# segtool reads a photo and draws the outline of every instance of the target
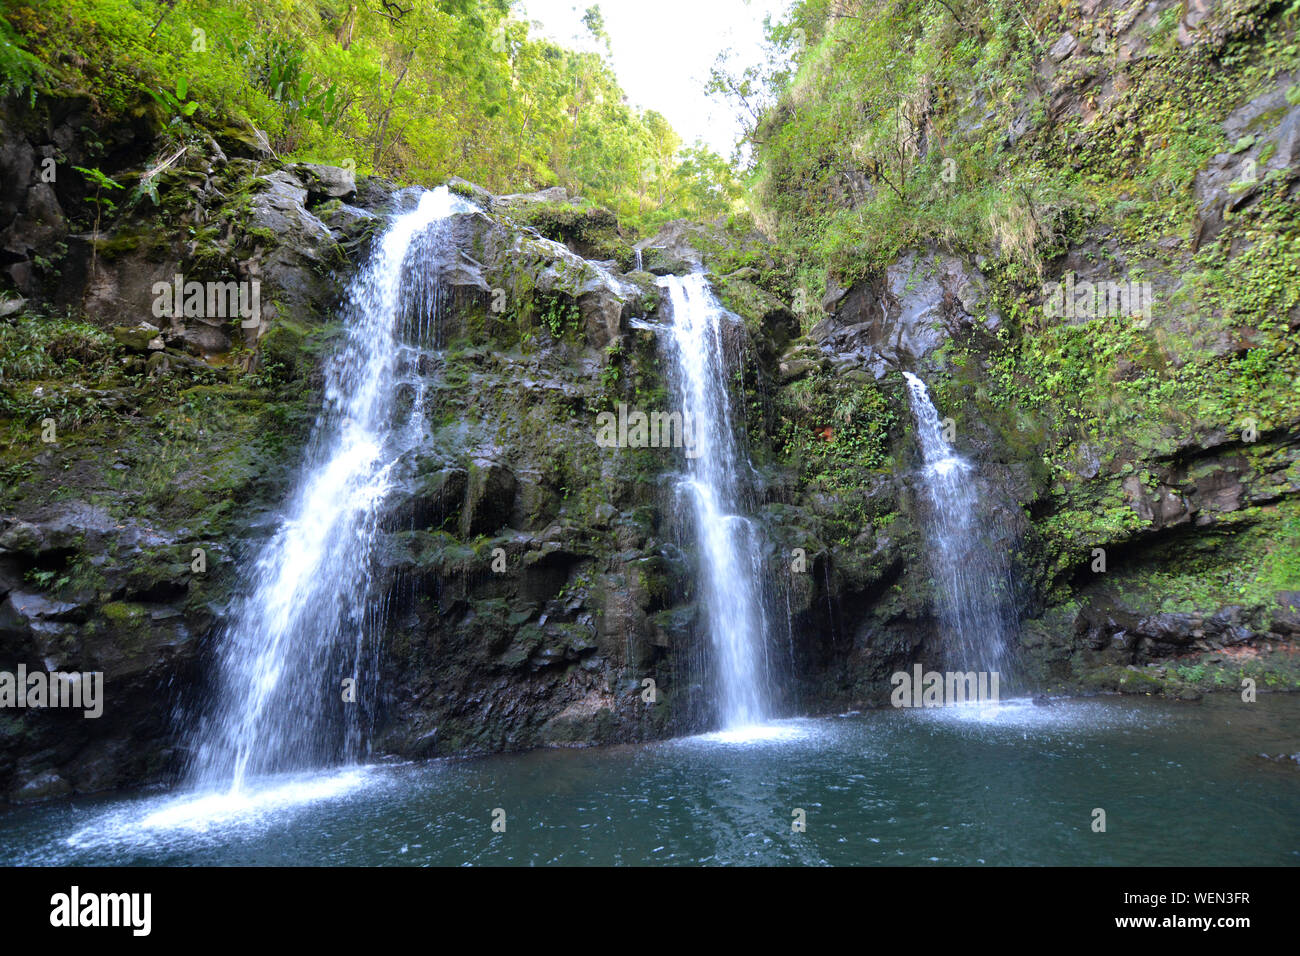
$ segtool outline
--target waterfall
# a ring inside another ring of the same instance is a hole
[[[913,374],[904,371],[923,460],[922,475],[925,483],[929,561],[936,584],[938,611],[951,664],[962,671],[975,670],[991,673],[1004,668],[1008,634],[1006,606],[1009,600],[1010,573],[1006,553],[989,540],[989,528],[981,516],[981,503],[973,464],[957,454],[945,438],[943,425],[924,382]]]
[[[718,304],[703,273],[668,277],[658,280],[670,300],[672,323],[668,340],[672,383],[688,433],[693,431],[694,445],[687,457],[688,469],[678,485],[679,501],[693,520],[696,535],[701,588],[697,599],[701,615],[706,621],[712,649],[715,702],[722,727],[732,729],[762,723],[768,715],[767,629],[763,611],[757,533],[753,523],[740,514],[740,468],[743,458],[733,432],[727,370],[723,352],[722,323],[735,319]]]
[[[423,421],[418,412],[423,387],[414,359],[426,344],[439,345],[437,262],[446,244],[445,225],[451,215],[472,208],[443,189],[420,193],[415,207],[394,217],[368,263],[351,284],[344,313],[347,338],[327,369],[325,398],[293,493],[278,528],[251,567],[247,593],[236,602],[217,649],[216,687],[207,712],[192,735],[189,780],[201,789],[241,790],[250,777],[275,771],[303,769],[358,757],[364,721],[373,714],[375,657],[382,621],[382,604],[373,586],[371,561],[382,507],[393,480],[394,465],[423,437]],[[398,396],[415,398],[412,413]],[[346,700],[350,680],[353,700]]]

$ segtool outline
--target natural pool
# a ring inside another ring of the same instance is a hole
[[[993,706],[884,711],[777,722],[749,734],[707,735],[650,744],[361,767],[261,780],[243,796],[160,793],[88,798],[12,810],[0,816],[0,862],[7,864],[215,865],[860,864],[1284,865],[1300,863],[1300,765],[1259,756],[1300,753],[1300,696],[1263,694],[1254,704],[1223,694],[1194,704],[1119,697],[1058,701],[1044,707],[1020,699]],[[1106,832],[1092,832],[1095,808],[1106,811]],[[504,810],[505,832],[493,832],[493,810]],[[792,831],[796,808],[804,811],[806,831]]]

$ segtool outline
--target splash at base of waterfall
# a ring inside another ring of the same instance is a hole
[[[76,852],[135,847],[141,852],[160,851],[176,847],[218,847],[237,835],[247,836],[273,824],[281,825],[303,811],[333,805],[369,793],[384,780],[378,767],[354,766],[317,772],[274,775],[246,780],[240,789],[221,792],[177,792],[133,802],[99,816],[91,824],[80,827],[63,841]]]
[[[705,743],[716,743],[736,745],[747,745],[773,742],[803,740],[811,734],[811,721],[790,720],[737,726],[731,726],[723,730],[697,735],[683,740]]]

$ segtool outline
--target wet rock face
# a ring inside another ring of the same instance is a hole
[[[510,310],[511,302],[518,306],[522,295],[547,296],[572,304],[580,314],[586,346],[602,351],[622,338],[629,318],[646,313],[647,286],[627,280],[613,265],[587,260],[562,243],[535,235],[510,221],[481,212],[455,216],[450,226],[451,243],[455,250],[439,273],[456,309],[448,318],[447,334],[453,336],[463,329],[463,314],[476,307],[501,314]]]
[[[694,634],[681,634],[677,645],[657,641],[649,621],[684,590],[684,561],[666,558],[654,533],[659,507],[630,476],[653,459],[632,449],[601,449],[594,440],[595,413],[604,406],[599,361],[562,343],[531,354],[464,348],[454,339],[431,386],[441,393],[428,409],[433,420],[452,420],[429,438],[425,459],[409,462],[393,496],[380,561],[391,617],[386,669],[387,718],[378,730],[377,746],[387,751],[418,756],[637,739],[688,726],[675,699],[674,657],[694,653]],[[660,689],[653,705],[640,699],[642,677],[654,680]],[[468,386],[447,383],[468,374]]]
[[[454,467],[445,467],[431,473],[419,474],[399,483],[397,487],[390,495],[385,521],[386,527],[393,531],[420,528],[441,529],[449,519],[462,513],[469,475],[466,469]]]
[[[211,625],[211,613],[188,602],[191,565],[174,538],[138,524],[122,524],[99,508],[73,500],[27,519],[0,518],[0,671],[13,674],[20,672],[102,673],[101,715],[87,718],[84,711],[33,707],[5,709],[6,732],[0,740],[0,790],[17,803],[128,785],[165,773],[171,766],[171,714],[177,691],[194,679],[199,636]],[[105,572],[102,590],[92,590],[75,582],[47,591],[40,582],[60,575],[78,555],[91,554]]]
[[[701,235],[706,231],[700,225],[683,221],[676,221],[666,225],[656,236],[637,245],[642,255],[643,269],[655,275],[684,274],[702,269],[703,257],[699,247]]]
[[[339,291],[327,277],[337,242],[328,227],[307,208],[309,191],[300,179],[287,171],[280,171],[257,179],[249,210],[249,231],[276,237],[276,245],[261,256],[254,255],[243,267],[249,277],[267,283],[270,292],[287,308],[289,316],[313,316]],[[257,332],[269,327],[274,318],[274,306],[263,310]]]
[[[902,369],[926,371],[929,357],[954,334],[977,326],[991,331],[997,328],[1002,318],[986,302],[984,278],[976,268],[956,258],[935,253],[910,252],[886,269],[883,277],[875,281],[859,283],[846,290],[831,290],[822,306],[832,313],[815,325],[809,333],[810,338],[841,365],[855,364],[877,379]]]
[[[1261,652],[1290,639],[1289,610],[1273,610],[1273,594],[1260,592],[1272,563],[1260,555],[1292,549],[1294,538],[1283,521],[1300,490],[1295,415],[1283,412],[1269,433],[1243,439],[1239,422],[1189,420],[1177,410],[1151,414],[1140,437],[1122,432],[1076,442],[1065,480],[1054,479],[1034,467],[1041,441],[1024,422],[1004,420],[978,401],[981,391],[995,388],[980,373],[998,347],[978,334],[959,339],[970,360],[966,369],[942,368],[942,326],[930,323],[939,343],[891,326],[890,293],[884,273],[849,288],[831,284],[821,305],[830,316],[814,329],[817,351],[800,342],[781,358],[779,384],[820,381],[819,366],[847,379],[856,360],[887,384],[892,363],[911,360],[922,377],[943,370],[965,381],[943,408],[958,419],[958,447],[980,463],[1011,519],[1019,513],[1019,536],[1007,543],[1019,553],[1025,584],[1023,649],[1029,673],[1047,685],[1113,691],[1112,668],[1162,668],[1174,658],[1191,667],[1199,654]],[[1155,315],[1137,324],[1154,343],[1116,363],[1116,392],[1148,368],[1180,367],[1197,355],[1244,355],[1255,342],[1248,322],[1232,335],[1185,303],[1187,277],[1198,272],[1190,254],[1229,232],[1228,259],[1253,245],[1258,236],[1232,230],[1268,191],[1263,185],[1295,176],[1292,122],[1298,110],[1284,95],[1297,81],[1292,70],[1227,112],[1222,125],[1228,146],[1195,175],[1200,235],[1153,237],[1150,257],[1100,226],[1084,231],[1047,264],[1046,282],[1070,275],[1082,284],[1138,273],[1154,287]],[[1096,2],[1083,4],[1088,28],[1047,37],[1039,76],[1062,79],[1048,110],[1057,118],[1079,117],[1086,127],[1133,78],[1119,66],[1092,72],[1080,88],[1067,79],[1093,51],[1117,52],[1119,65],[1148,56],[1152,21],[1168,13],[1168,5]],[[1183,4],[1179,12],[1179,44],[1208,52],[1223,40],[1225,5]],[[1064,527],[1077,552],[1070,567],[1053,568],[1036,549],[1045,538],[1062,537]],[[1216,593],[1206,584],[1229,567],[1249,585],[1249,604]],[[1096,549],[1110,560],[1109,570],[1089,569]],[[917,282],[919,312],[936,297]],[[1084,314],[1062,320],[1079,326],[1093,320]],[[1128,677],[1128,687],[1156,688]],[[962,399],[974,410],[963,419]],[[905,346],[891,352],[881,341]],[[962,336],[949,327],[946,340]]]
[[[463,538],[494,532],[508,525],[513,510],[518,486],[514,474],[506,467],[497,462],[480,460],[471,463],[467,477],[465,497],[462,507],[460,528]]]
[[[1300,160],[1300,104],[1292,104],[1285,96],[1297,81],[1297,72],[1282,75],[1272,89],[1245,103],[1226,118],[1221,127],[1232,147],[1229,151],[1215,155],[1204,169],[1197,173],[1194,184],[1198,205],[1197,215],[1199,223],[1193,244],[1200,246],[1211,242],[1222,232],[1226,219],[1258,198],[1258,184],[1269,175],[1295,168]]]
[[[595,445],[597,413],[663,392],[653,334],[631,320],[659,320],[653,276],[710,268],[723,301],[740,316],[725,345],[747,391],[735,403],[755,456],[749,511],[764,530],[773,638],[791,689],[787,709],[806,713],[884,703],[889,673],[937,654],[933,585],[926,567],[911,419],[898,370],[958,380],[946,344],[969,350],[969,369],[939,404],[956,419],[958,449],[976,461],[1025,591],[1022,650],[1032,676],[1084,688],[1092,675],[1300,637],[1300,606],[1293,592],[1269,607],[1161,607],[1086,571],[1087,559],[1041,553],[1052,521],[1099,517],[1078,531],[1144,588],[1164,549],[1193,550],[1268,520],[1268,509],[1300,493],[1295,430],[1281,427],[1247,448],[1228,432],[1184,429],[1122,454],[1093,439],[1080,445],[1066,476],[1042,474],[1033,422],[990,416],[979,398],[1002,318],[990,304],[980,256],[914,248],[863,281],[830,282],[806,336],[790,289],[769,277],[782,269],[758,239],[743,268],[718,268],[719,229],[679,221],[633,249],[607,214],[558,189],[504,197],[459,180],[450,187],[479,208],[450,220],[452,249],[436,267],[446,293],[440,355],[420,357],[427,432],[417,455],[397,464],[374,568],[388,618],[375,750],[414,757],[643,739],[697,728],[704,683],[693,562],[667,496],[681,458]],[[229,392],[221,415],[201,419],[202,440],[175,453],[157,416],[129,417],[150,396],[138,385],[99,389],[96,401],[128,417],[103,424],[95,441],[32,455],[39,476],[69,489],[54,509],[22,502],[0,521],[0,670],[25,665],[104,669],[108,679],[105,715],[98,722],[47,712],[0,716],[0,796],[24,801],[167,778],[183,755],[173,752],[176,695],[200,696],[204,661],[261,538],[268,534],[321,397],[310,392],[339,316],[339,295],[404,193],[393,184],[319,164],[278,165],[258,136],[235,130],[184,154],[159,179],[162,204],[124,216],[96,245],[70,235],[86,209],[84,183],[38,180],[44,158],[73,156],[85,109],[74,104],[0,140],[0,238],[7,282],[37,305],[70,305],[116,336],[124,360],[203,393]],[[1203,246],[1257,199],[1244,174],[1253,160],[1259,178],[1295,167],[1296,108],[1284,99],[1292,74],[1224,122],[1230,146],[1195,177]],[[1047,37],[1040,77],[1066,76],[1100,44],[1124,65],[1146,58],[1161,5],[1084,0],[1101,26]],[[202,280],[261,281],[264,312],[253,327],[218,317],[148,315],[153,284],[180,273]],[[1063,251],[1046,276],[1100,281],[1143,265],[1118,258],[1116,238],[1097,230]],[[1054,120],[1088,119],[1130,80],[1116,71],[1090,89],[1061,88],[1048,105]],[[119,480],[171,455],[189,470],[162,473],[152,493],[111,511]],[[153,154],[153,130],[122,128],[104,170],[133,168]],[[251,368],[306,393],[258,392],[220,376],[240,344]],[[1214,5],[1192,2],[1179,15],[1179,43],[1213,45]],[[233,467],[227,459],[255,437],[229,426],[245,417],[284,441]],[[36,265],[36,252],[65,241],[70,246],[57,289]],[[1178,289],[1177,268],[1151,268],[1158,296]],[[195,494],[185,477],[237,473]],[[843,201],[851,207],[871,186],[849,177]],[[209,576],[190,569],[193,548],[208,549]],[[786,431],[765,418],[779,399]],[[1156,325],[1193,334],[1170,314]],[[653,705],[642,698],[646,678],[658,689]],[[92,582],[60,577],[93,567]]]

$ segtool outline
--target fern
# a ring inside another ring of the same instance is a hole
[[[34,104],[37,91],[36,84],[45,77],[45,68],[38,59],[23,49],[19,39],[6,19],[0,16],[0,98],[27,94],[30,104]]]

